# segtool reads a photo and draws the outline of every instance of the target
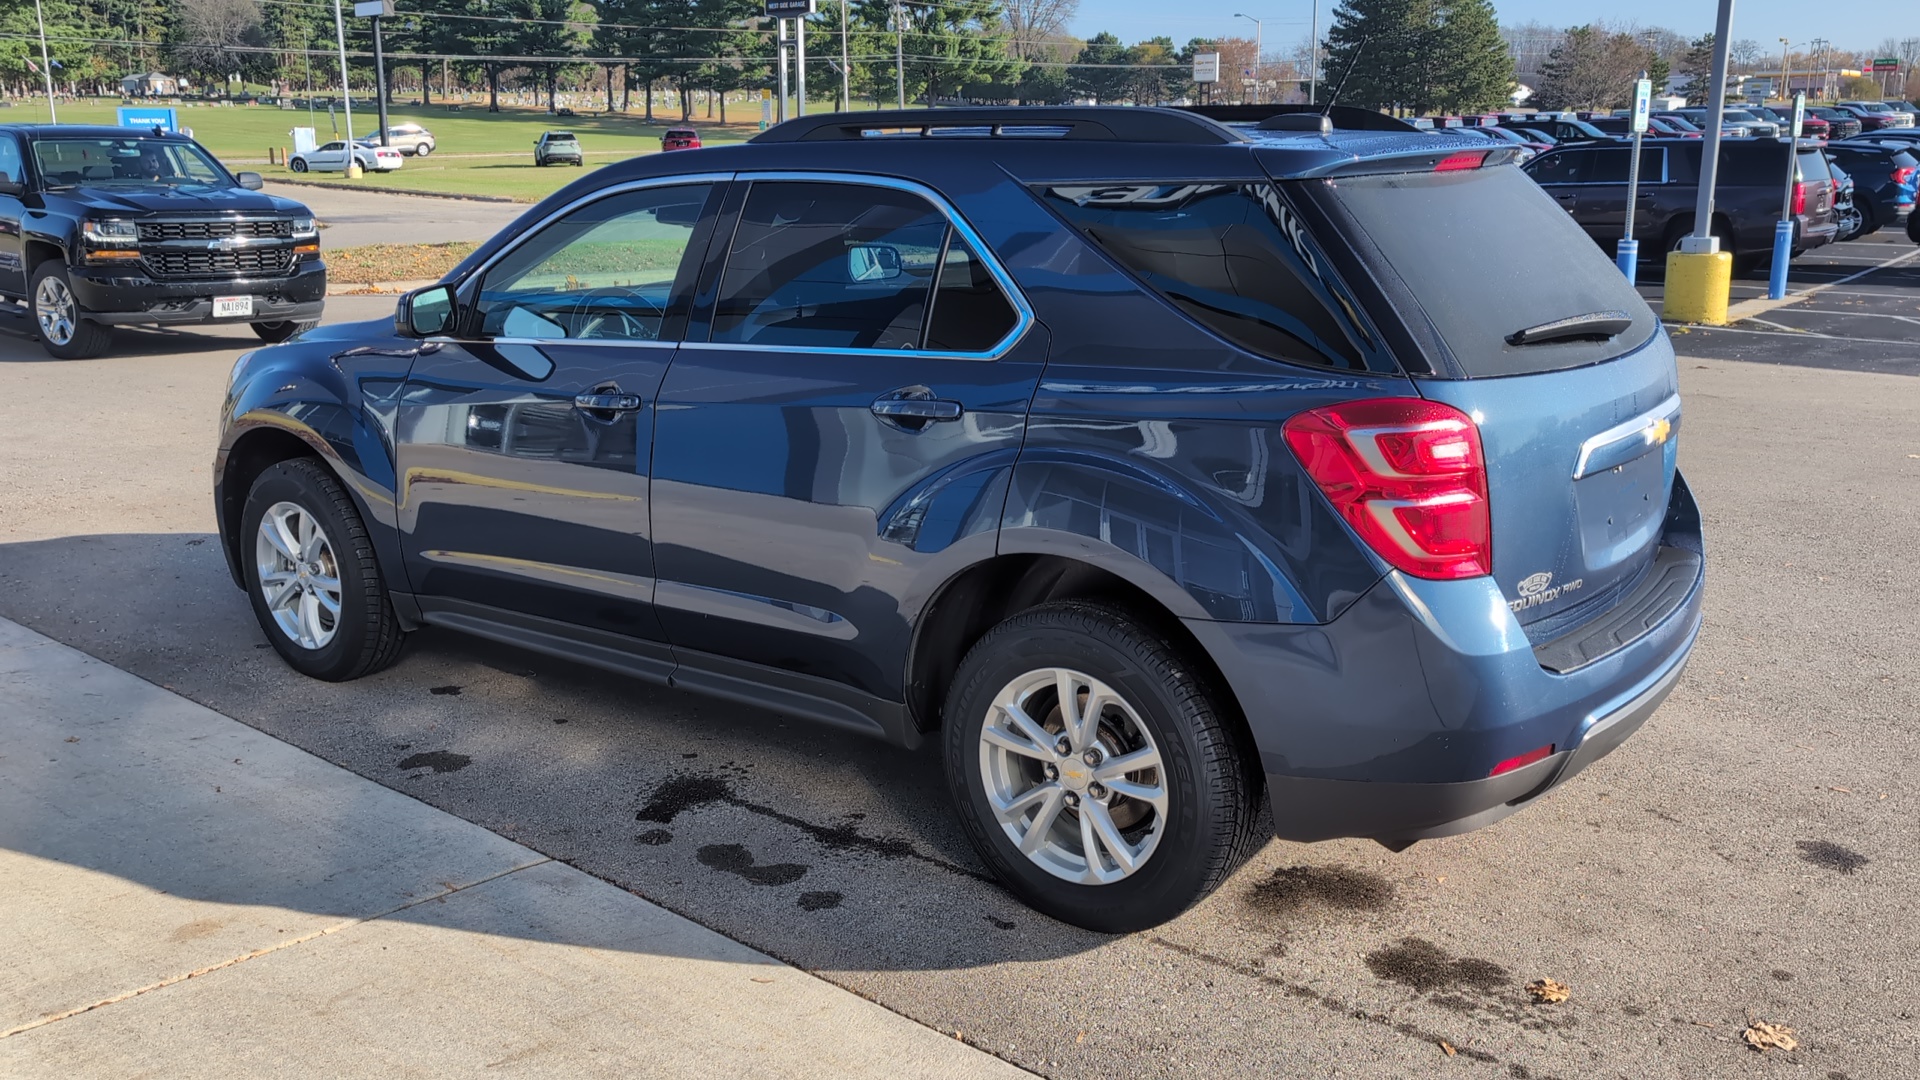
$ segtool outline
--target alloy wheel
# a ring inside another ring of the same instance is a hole
[[[65,281],[56,276],[48,276],[42,280],[36,292],[34,306],[39,332],[46,341],[56,346],[65,346],[73,340],[77,327],[77,314],[75,301]]]
[[[991,704],[980,734],[979,766],[989,804],[1004,833],[1029,860],[1055,877],[1080,884],[1107,885],[1135,874],[1153,854],[1165,830],[1169,799],[1160,753],[1134,707],[1108,685],[1082,673],[1063,668],[1040,668],[1021,675],[1002,688]]]
[[[319,650],[331,642],[339,628],[342,594],[337,560],[330,540],[313,515],[296,503],[284,501],[273,504],[261,518],[256,540],[256,561],[259,585],[276,626],[290,640],[304,649]]]

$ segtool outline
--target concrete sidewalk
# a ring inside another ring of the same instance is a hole
[[[437,1076],[491,1070],[510,1075],[726,1077],[1016,1077],[1027,1073],[515,843],[372,782],[12,623],[0,619],[0,978],[0,1073],[9,1076]]]

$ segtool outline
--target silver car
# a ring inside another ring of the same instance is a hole
[[[405,155],[414,156],[428,156],[436,147],[436,141],[431,132],[418,123],[399,123],[387,128],[388,145]],[[378,133],[355,141],[361,145],[370,147],[379,143]]]

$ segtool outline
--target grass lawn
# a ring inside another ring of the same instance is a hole
[[[418,122],[436,135],[436,151],[425,159],[409,157],[401,170],[349,182],[337,172],[300,177],[347,186],[503,196],[532,203],[579,177],[586,170],[643,153],[656,152],[670,116],[663,101],[655,102],[660,123],[648,125],[639,113],[560,118],[535,109],[505,108],[499,114],[486,113],[484,101],[451,112],[444,106],[397,106],[390,109],[390,123]],[[284,110],[270,106],[176,106],[179,124],[231,168],[257,170],[269,179],[294,177],[285,166],[265,164],[269,147],[291,147],[293,126],[314,126],[320,143],[335,138],[333,123],[324,111]],[[587,155],[586,167],[533,165],[532,148],[541,133],[550,129],[576,132]],[[692,124],[708,145],[742,141],[758,131],[758,106],[731,105],[730,117],[751,117],[753,122],[722,125],[704,120],[698,111]],[[117,102],[62,103],[61,122],[116,124]],[[44,102],[0,111],[0,122],[28,123],[45,120]],[[377,130],[377,119],[371,107],[364,114],[356,103],[353,120],[356,137]]]
[[[323,251],[330,284],[372,284],[380,282],[438,279],[478,246],[470,241],[443,244],[377,244]]]

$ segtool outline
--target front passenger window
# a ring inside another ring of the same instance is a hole
[[[694,228],[701,216],[711,186],[700,184],[645,189],[618,194],[582,207],[549,224],[487,270],[475,305],[483,337],[547,340],[659,341],[676,293],[675,286]]]

